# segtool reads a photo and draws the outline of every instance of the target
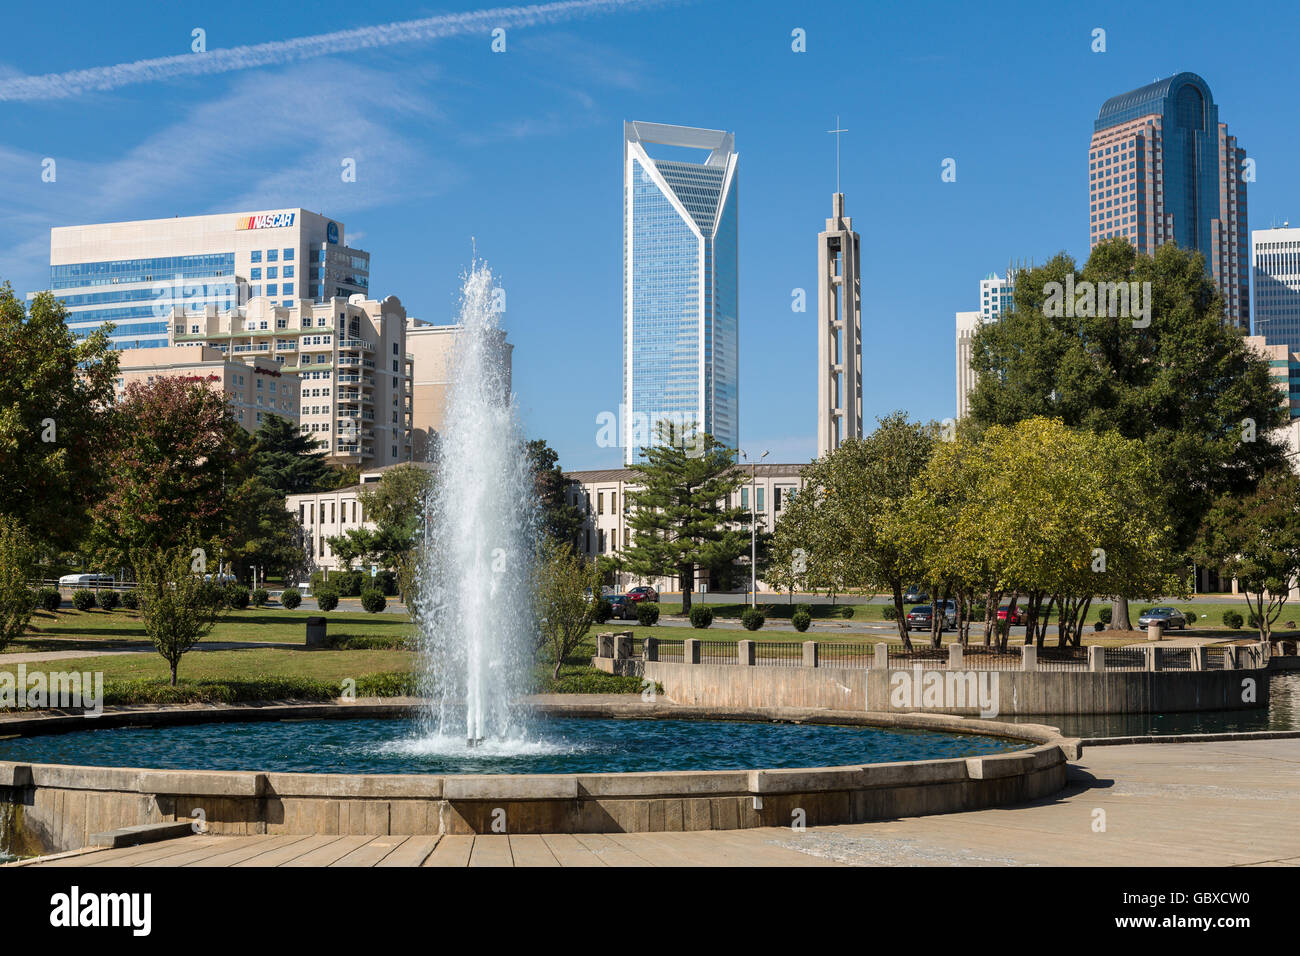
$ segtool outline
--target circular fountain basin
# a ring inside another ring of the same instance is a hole
[[[997,737],[884,727],[704,720],[635,720],[555,716],[535,720],[527,732],[512,740],[485,740],[471,748],[463,738],[421,737],[410,722],[374,718],[225,723],[218,728],[210,725],[94,729],[0,741],[0,761],[191,770],[380,774],[543,774],[733,770],[750,767],[786,768],[878,763],[983,756],[1024,749],[1027,742]]]

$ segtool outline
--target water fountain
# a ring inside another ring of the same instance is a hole
[[[443,427],[438,440],[435,478],[425,503],[426,532],[418,565],[414,616],[418,626],[423,694],[430,701],[419,722],[422,738],[413,745],[424,752],[492,744],[509,752],[511,741],[523,742],[525,715],[515,704],[528,679],[535,631],[530,598],[536,503],[523,435],[512,395],[491,269],[476,260],[464,278],[458,333],[451,360],[451,379]]]

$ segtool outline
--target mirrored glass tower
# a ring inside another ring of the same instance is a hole
[[[733,135],[723,131],[627,121],[624,140],[623,443],[626,464],[642,461],[644,447],[662,440],[656,425],[667,420],[677,432],[697,426],[731,449],[738,446],[738,346],[737,161]]]

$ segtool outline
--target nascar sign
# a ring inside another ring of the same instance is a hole
[[[295,220],[296,212],[279,212],[240,217],[237,226],[237,230],[242,230],[276,228],[293,227]]]

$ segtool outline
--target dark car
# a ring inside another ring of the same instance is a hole
[[[650,586],[639,586],[629,590],[625,596],[634,603],[644,601],[658,602],[659,595],[656,589]]]
[[[1184,630],[1187,626],[1187,619],[1183,612],[1171,607],[1156,607],[1145,611],[1138,617],[1138,625],[1144,628],[1153,623],[1157,623],[1168,629],[1178,628]]]
[[[628,595],[611,595],[606,598],[611,607],[611,618],[622,620],[635,618],[636,614],[635,609],[635,604],[629,600]]]
[[[929,630],[932,625],[933,611],[930,605],[918,605],[909,611],[905,620],[907,630],[918,629]]]

